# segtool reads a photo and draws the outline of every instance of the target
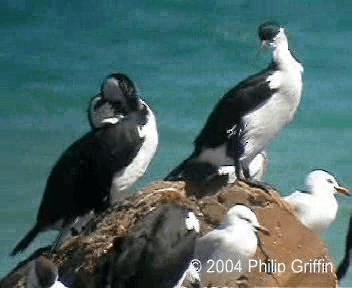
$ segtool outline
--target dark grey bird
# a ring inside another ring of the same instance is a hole
[[[345,253],[343,260],[342,260],[337,269],[336,274],[338,281],[339,281],[345,277],[349,268],[350,264],[352,260],[352,216],[351,214],[349,222],[349,226],[346,238]]]
[[[91,103],[89,115],[94,129],[83,136],[66,149],[54,166],[49,176],[39,209],[36,222],[34,226],[12,251],[12,255],[24,250],[39,233],[51,229],[58,230],[61,232],[56,242],[57,246],[67,236],[73,226],[81,221],[88,214],[101,212],[111,205],[125,198],[133,184],[144,174],[156,151],[158,143],[158,135],[156,121],[154,114],[147,104],[138,97],[135,87],[132,81],[124,74],[116,73],[108,76],[102,85],[100,94]]]
[[[193,212],[174,204],[164,204],[139,221],[131,230],[118,250],[120,251],[112,262],[111,271],[112,279],[111,287],[114,288],[122,287],[126,288],[131,287],[180,287],[192,260],[195,246],[195,242],[199,231],[199,222]]]
[[[302,79],[303,67],[291,53],[288,46],[288,41],[283,28],[273,22],[266,22],[258,27],[258,34],[263,46],[267,45],[272,51],[272,62],[267,68],[254,75],[250,76],[228,91],[219,101],[209,116],[204,127],[194,141],[194,150],[191,156],[174,169],[165,179],[170,180],[201,180],[213,174],[228,174],[230,179],[251,179],[251,172],[249,166],[258,154],[266,150],[269,144],[286,125],[291,122],[299,105],[302,92]]]
[[[58,280],[58,269],[52,261],[42,256],[32,261],[26,280],[26,288],[66,288],[66,286]]]

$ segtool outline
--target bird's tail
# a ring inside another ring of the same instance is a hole
[[[40,231],[38,224],[36,224],[26,235],[16,246],[11,253],[11,256],[13,256],[17,254],[19,252],[21,252],[27,248],[28,246],[38,234]]]
[[[164,181],[179,181],[183,180],[183,171],[186,164],[189,160],[189,158],[188,158],[185,160],[169,173],[164,179]]]
[[[352,253],[352,214],[350,217],[349,226],[346,238],[346,245],[345,249],[346,249],[344,258],[339,265],[337,269],[336,274],[338,281],[340,281],[346,274],[348,270],[350,263],[350,256]]]

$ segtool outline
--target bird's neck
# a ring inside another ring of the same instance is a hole
[[[273,61],[277,66],[280,70],[290,70],[294,69],[300,72],[301,73],[303,72],[303,68],[301,64],[293,57],[288,47],[288,43],[286,37],[284,39],[280,39],[280,40],[275,46],[273,50]]]
[[[320,188],[318,188],[313,189],[310,193],[314,196],[319,197],[319,199],[334,199],[336,200],[334,193],[329,193],[326,191],[321,191],[321,188],[319,189]],[[314,190],[316,189],[316,191]]]

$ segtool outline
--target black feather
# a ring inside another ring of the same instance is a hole
[[[249,77],[230,90],[221,98],[208,118],[206,123],[194,142],[197,150],[201,147],[209,147],[214,148],[226,142],[228,138],[228,130],[239,124],[241,117],[252,111],[265,103],[277,90],[270,89],[267,78],[275,72],[276,66],[273,62],[268,68],[256,74]]]
[[[143,142],[138,133],[137,127],[133,126],[128,123],[128,118],[125,118],[115,125],[109,125],[102,128],[91,131],[75,142],[63,153],[53,168],[48,178],[45,191],[43,195],[37,216],[37,222],[33,229],[26,236],[16,247],[13,252],[14,254],[25,249],[36,236],[40,232],[51,228],[57,221],[62,220],[64,224],[70,223],[77,217],[85,214],[92,210],[96,212],[100,212],[106,209],[109,204],[109,195],[112,183],[114,173],[126,167],[134,158],[137,154]]]
[[[192,258],[197,234],[194,230],[187,230],[184,222],[186,214],[185,209],[172,204],[165,204],[136,224],[136,226],[132,229],[122,245],[121,251],[112,264],[113,274],[112,288],[123,287],[173,287],[181,277],[187,268]]]
[[[280,31],[280,26],[276,23],[272,21],[267,21],[259,26],[258,31],[258,35],[260,39],[260,40],[264,40],[271,41],[275,38]]]
[[[348,270],[350,264],[350,260],[352,256],[352,216],[351,214],[349,222],[349,226],[346,238],[345,253],[343,260],[342,260],[337,269],[336,274],[337,278],[339,281],[343,278],[344,278]]]

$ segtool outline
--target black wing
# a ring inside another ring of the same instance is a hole
[[[55,165],[50,173],[37,217],[37,222],[41,222],[41,226],[49,225],[62,218],[67,219],[82,215],[94,208],[97,210],[104,209],[109,198],[109,194],[114,173],[122,169],[128,165],[136,155],[142,144],[143,140],[139,135],[137,128],[132,126],[126,121],[122,121],[115,125],[109,125],[100,129],[94,130],[88,133],[74,143],[64,152]]]
[[[346,274],[348,270],[350,264],[350,260],[352,256],[352,215],[350,216],[349,227],[348,232],[346,238],[346,247],[344,259],[342,260],[337,269],[336,275],[338,280],[341,280]]]
[[[266,78],[272,74],[276,68],[273,62],[268,68],[256,74],[249,77],[227,92],[219,101],[209,116],[205,125],[195,140],[196,149],[200,149],[202,146],[209,147],[216,147],[227,141],[228,130],[239,124],[241,118],[249,112],[266,102],[273,94],[275,90],[270,89]]]
[[[112,270],[113,276],[112,287],[173,287],[181,277],[191,261],[194,251],[195,240],[197,235],[195,231],[188,231],[185,226],[185,209],[171,204],[167,204],[160,207],[146,217],[135,226],[123,243],[121,249],[121,254],[115,259]]]

